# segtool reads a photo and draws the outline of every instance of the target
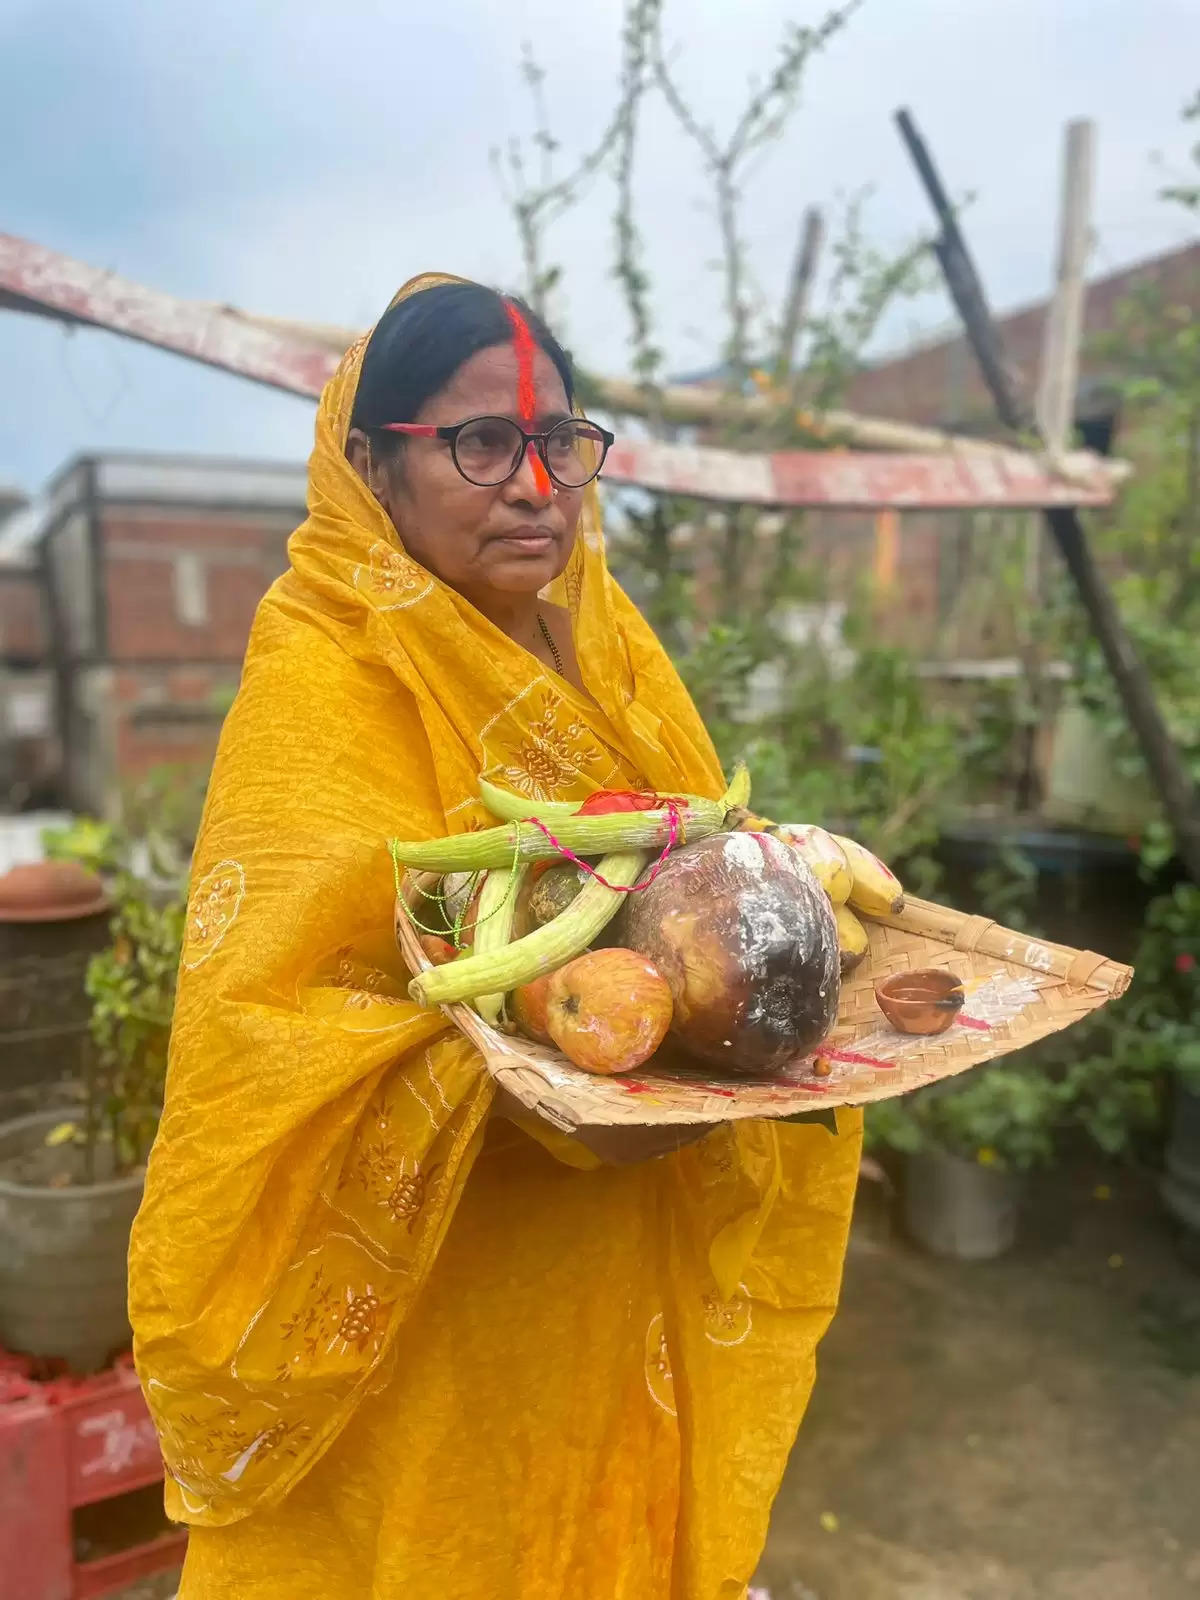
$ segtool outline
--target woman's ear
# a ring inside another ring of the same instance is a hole
[[[346,455],[352,467],[376,499],[381,500],[383,485],[378,481],[380,470],[378,460],[373,460],[370,440],[363,430],[355,428],[350,430],[347,440]]]

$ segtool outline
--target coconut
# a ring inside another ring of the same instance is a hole
[[[712,836],[672,852],[653,881],[630,896],[613,926],[613,940],[648,957],[669,985],[674,1003],[671,1037],[692,1059],[730,1074],[763,1076],[775,1073],[810,1053],[826,1036],[836,1020],[840,986],[838,933],[830,900],[798,851],[769,835],[735,831]]]

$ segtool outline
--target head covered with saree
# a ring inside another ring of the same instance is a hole
[[[421,1303],[485,1138],[494,1089],[476,1053],[440,1013],[413,1004],[394,941],[390,837],[433,837],[489,824],[477,797],[480,776],[538,799],[581,799],[598,788],[644,788],[718,796],[724,783],[712,745],[671,663],[608,571],[594,484],[578,492],[577,527],[561,530],[556,573],[542,592],[565,610],[582,689],[546,665],[439,574],[428,526],[410,543],[354,440],[397,418],[355,415],[368,339],[350,349],[321,398],[309,471],[308,516],[289,542],[290,567],[259,606],[237,700],[225,724],[194,860],[165,1108],[130,1249],[130,1301],[138,1368],[165,1452],[170,1514],[197,1527],[223,1528],[282,1504],[364,1407],[396,1381],[421,1330]],[[664,1270],[689,1303],[726,1305],[743,1293],[756,1247],[764,1263],[778,1198],[802,1180],[788,1171],[787,1148],[803,1149],[808,1210],[787,1238],[807,1259],[763,1278],[764,1298],[807,1316],[791,1387],[806,1397],[813,1346],[833,1307],[856,1156],[854,1141],[816,1129],[737,1124],[623,1182],[652,1185],[675,1253]],[[568,1169],[595,1165],[561,1136],[530,1126],[529,1159]],[[401,289],[392,309],[456,280],[428,275]],[[703,1416],[705,1345],[700,1342],[691,1406]],[[776,1443],[765,1473],[777,1479],[787,1447]],[[412,444],[455,445],[426,431]],[[665,1346],[653,1348],[661,1388]]]

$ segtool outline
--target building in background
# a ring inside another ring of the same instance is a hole
[[[35,805],[54,791],[58,766],[50,701],[50,684],[47,666],[47,632],[36,546],[32,539],[38,516],[22,492],[0,484],[0,810]]]
[[[996,413],[964,337],[957,331],[950,335],[921,341],[905,353],[874,364],[856,375],[848,387],[845,403],[850,410],[959,431],[993,431]],[[1077,420],[1088,446],[1104,452],[1111,436],[1114,397],[1104,389],[1104,369],[1087,342],[1114,329],[1119,306],[1137,290],[1154,285],[1169,303],[1188,307],[1200,315],[1200,241],[1091,281],[1087,293],[1081,367],[1082,381]],[[1033,394],[1036,384],[1050,303],[1043,301],[996,318],[1005,357],[1025,393]]]
[[[994,607],[985,616],[969,591],[973,578],[987,583],[987,565],[1004,536],[1027,537],[1032,548],[1041,519],[1032,513],[906,511],[902,516],[812,511],[803,518],[803,554],[835,602],[844,601],[865,576],[891,591],[893,602],[880,621],[888,639],[925,653],[984,658],[1012,650],[1011,616]],[[909,350],[867,366],[850,380],[841,403],[850,411],[964,433],[996,433],[995,412],[964,336],[958,332],[922,341]],[[1076,422],[1083,444],[1099,452],[1119,454],[1120,396],[1113,387],[1092,342],[1115,326],[1119,306],[1139,289],[1154,285],[1167,303],[1187,307],[1200,318],[1200,246],[1198,242],[1094,280],[1088,287]],[[1035,392],[1048,310],[1048,300],[996,318],[1005,356],[1024,394]],[[719,388],[726,370],[720,367],[674,380],[704,388]]]
[[[38,797],[97,814],[111,812],[124,782],[160,765],[207,766],[238,676],[255,608],[270,583],[286,566],[286,540],[304,514],[306,476],[303,465],[107,454],[74,461],[55,478],[36,507],[24,510],[19,535],[0,542],[0,644],[9,682],[9,730],[24,717],[31,728],[38,723],[32,691],[41,686],[41,743],[54,768],[55,793]],[[31,702],[20,713],[10,685],[26,681]],[[27,804],[21,782],[10,784],[9,806]]]

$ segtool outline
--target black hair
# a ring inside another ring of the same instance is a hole
[[[366,347],[349,425],[377,438],[377,431],[389,422],[411,422],[428,399],[444,387],[463,363],[483,349],[511,342],[515,330],[507,306],[512,305],[524,319],[535,342],[552,361],[561,379],[570,405],[574,397],[574,379],[568,355],[539,316],[514,297],[506,297],[477,283],[444,283],[419,292],[389,308],[375,328]],[[399,438],[385,433],[379,441]]]

